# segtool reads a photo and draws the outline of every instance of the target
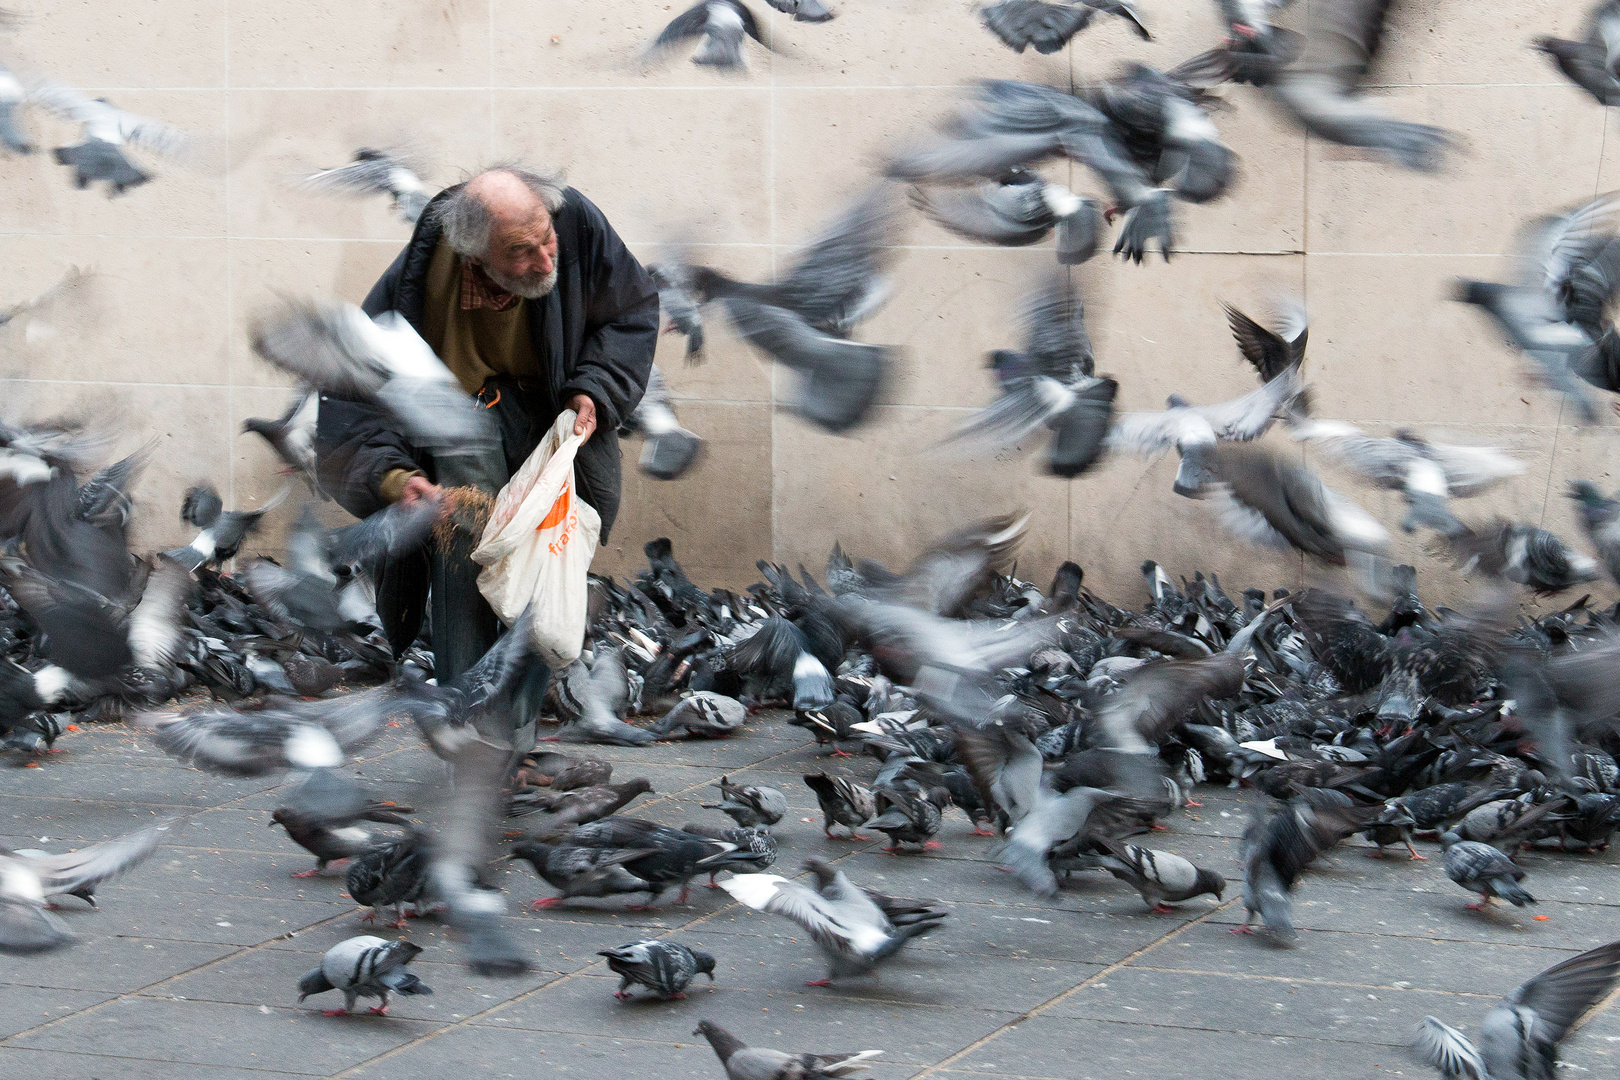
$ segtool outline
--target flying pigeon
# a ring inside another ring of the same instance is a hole
[[[828,986],[833,978],[865,974],[898,953],[910,939],[936,930],[948,913],[923,902],[897,901],[855,886],[841,870],[835,870],[819,860],[811,859],[805,865],[817,877],[817,887],[771,874],[739,874],[719,883],[732,897],[750,908],[784,916],[804,928],[830,961],[829,977],[807,982],[810,986]],[[909,912],[893,922],[889,912],[903,907]]]
[[[173,158],[185,154],[191,141],[183,130],[164,122],[120,110],[104,98],[92,100],[78,91],[62,85],[46,83],[32,88],[27,98],[65,119],[81,126],[81,143],[54,150],[56,162],[73,167],[75,187],[85,188],[96,182],[105,182],[110,198],[149,181],[152,177],[133,163],[125,153],[126,146],[154,152]]]
[[[1102,227],[1102,214],[1095,200],[1077,195],[1062,185],[1048,181],[1035,172],[1020,167],[968,187],[949,189],[917,187],[911,193],[912,204],[943,227],[964,238],[1000,246],[1017,247],[1038,243],[1056,230],[1057,262],[1063,266],[1084,263],[1095,253]]]
[[[1412,1047],[1422,1061],[1436,1068],[1448,1080],[1545,1080],[1558,1073],[1557,1048],[1578,1020],[1620,982],[1620,942],[1612,942],[1564,960],[1523,983],[1489,1011],[1480,1025],[1477,1047],[1468,1037],[1433,1016],[1426,1016]]]
[[[301,186],[310,189],[357,195],[386,194],[391,197],[394,211],[404,222],[414,224],[428,204],[429,197],[422,180],[405,156],[394,150],[361,148],[354,155],[353,161],[347,165],[318,171],[301,178]]]

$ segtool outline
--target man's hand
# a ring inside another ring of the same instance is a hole
[[[578,415],[572,432],[576,435],[583,435],[588,439],[595,431],[597,424],[595,403],[589,395],[581,393],[574,396],[568,403],[568,408],[575,410]]]
[[[443,499],[443,489],[422,476],[411,476],[404,484],[399,501],[403,504],[409,506],[424,498],[437,501]]]

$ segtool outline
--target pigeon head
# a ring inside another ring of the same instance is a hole
[[[723,1066],[737,1050],[746,1049],[746,1045],[724,1029],[710,1021],[706,1020],[700,1022],[693,1034],[705,1036]]]
[[[650,793],[654,790],[651,781],[645,778],[635,778],[617,786],[621,792],[639,794]]]
[[[713,983],[715,978],[714,973],[716,965],[716,958],[711,955],[695,949],[690,950],[696,964],[696,972],[707,975]]]
[[[1198,868],[1195,880],[1195,888],[1189,897],[1212,893],[1218,900],[1222,900],[1226,882],[1223,876],[1217,872],[1202,868]]]

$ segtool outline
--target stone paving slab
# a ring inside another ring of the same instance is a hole
[[[186,820],[147,863],[98,891],[99,912],[69,899],[61,913],[80,940],[47,956],[8,957],[0,974],[0,1076],[117,1080],[311,1076],[444,1078],[562,1076],[720,1078],[719,1064],[693,1028],[708,1017],[752,1043],[796,1051],[885,1049],[872,1079],[1022,1077],[1078,1080],[1426,1076],[1403,1052],[1412,1029],[1427,1012],[1472,1031],[1497,997],[1551,963],[1616,935],[1620,857],[1537,850],[1523,855],[1536,907],[1475,913],[1435,860],[1372,859],[1354,838],[1302,878],[1297,895],[1298,947],[1288,950],[1227,932],[1243,918],[1238,838],[1261,795],[1224,788],[1200,789],[1196,806],[1136,842],[1176,852],[1229,877],[1224,903],[1201,897],[1159,916],[1110,876],[1078,873],[1052,901],[1034,897],[994,866],[997,841],[972,835],[964,815],[948,813],[937,852],[885,855],[881,841],[828,840],[802,774],[817,770],[869,780],[878,764],[868,757],[829,758],[777,715],[761,714],[739,738],[638,748],[580,748],[615,762],[618,779],[644,775],[655,785],[628,812],[668,824],[728,822],[703,808],[719,776],[780,787],[789,799],[775,872],[794,876],[810,855],[835,862],[857,881],[892,894],[938,900],[951,918],[875,976],[823,989],[803,985],[826,971],[815,945],[790,922],[736,906],[724,892],[695,886],[684,904],[668,893],[654,911],[629,911],[627,898],[577,901],[531,913],[526,902],[553,893],[522,862],[499,866],[494,880],[509,893],[509,931],[535,970],[515,980],[473,978],[461,963],[462,944],[433,918],[373,932],[347,895],[341,869],[322,878],[291,879],[314,861],[267,821],[283,796],[280,781],[218,779],[173,764],[125,726],[71,732],[36,768],[0,767],[0,844],[66,850],[179,814]],[[436,994],[397,1001],[390,1017],[322,1017],[337,995],[297,1003],[296,981],[330,945],[361,932],[408,936],[426,949],[414,969]],[[719,960],[714,985],[700,979],[684,1001],[619,1003],[598,949],[660,935],[711,951]],[[387,797],[429,813],[447,797],[447,773],[406,728],[389,729],[349,770]],[[1566,1045],[1570,1065],[1609,1075],[1620,1062],[1620,1009],[1601,1008]]]

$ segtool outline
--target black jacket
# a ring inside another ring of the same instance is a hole
[[[539,386],[527,403],[537,436],[542,435],[575,394],[587,393],[597,405],[597,428],[576,456],[576,481],[580,496],[600,513],[602,539],[606,539],[619,507],[621,475],[618,429],[639,403],[647,383],[657,341],[659,310],[656,287],[597,207],[571,187],[553,220],[558,239],[557,285],[544,299],[530,303],[530,338],[538,352]],[[363,518],[384,506],[378,488],[385,475],[395,468],[420,469],[433,476],[431,458],[411,446],[375,406],[322,395],[315,445],[324,485],[350,513]],[[438,195],[421,215],[411,240],[371,290],[362,306],[368,315],[395,309],[420,333],[423,329],[426,273],[442,234],[436,207],[454,188]]]

